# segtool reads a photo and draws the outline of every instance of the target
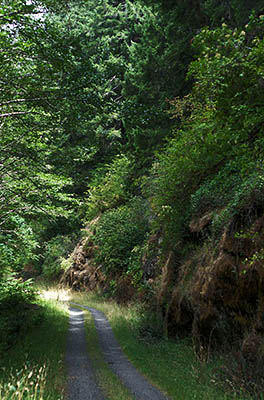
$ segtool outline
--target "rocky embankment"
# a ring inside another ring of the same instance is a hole
[[[213,241],[207,233],[213,218],[210,212],[200,218],[193,219],[189,225],[190,236],[196,246],[190,246],[191,250],[184,258],[179,250],[184,244],[179,244],[166,255],[161,252],[161,235],[157,234],[150,237],[147,251],[142,260],[143,275],[145,299],[154,304],[158,312],[163,316],[168,334],[174,337],[179,336],[192,335],[197,350],[201,351],[208,346],[212,347],[222,345],[227,346],[231,343],[240,343],[244,352],[249,356],[256,353],[256,348],[262,340],[264,329],[264,270],[263,266],[264,254],[264,216],[259,216],[238,233],[232,224],[222,232],[217,241]],[[61,282],[77,290],[92,290],[100,288],[106,291],[109,286],[109,281],[114,277],[105,276],[94,260],[93,229],[87,230],[85,237],[81,239],[71,255],[71,266],[63,276]],[[115,277],[116,281],[115,298],[124,301],[130,300],[137,293],[137,289],[127,275]],[[96,227],[96,222],[91,226]]]

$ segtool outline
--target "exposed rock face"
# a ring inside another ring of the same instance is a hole
[[[90,290],[99,289],[113,297],[119,302],[125,303],[137,298],[145,300],[148,289],[142,289],[138,293],[137,283],[133,280],[133,276],[125,272],[117,271],[108,271],[107,276],[102,272],[102,266],[96,265],[94,258],[95,257],[96,247],[93,242],[93,236],[96,228],[96,224],[99,218],[97,218],[91,222],[85,231],[85,237],[80,240],[70,257],[70,266],[63,275],[60,281],[62,285],[68,286],[75,290]],[[142,259],[142,280],[150,289],[155,283],[155,278],[160,275],[161,270],[159,265],[160,247],[160,234],[156,233],[151,236],[147,244],[145,253]]]
[[[191,332],[196,349],[201,352],[206,346],[223,345],[241,339],[251,332],[256,332],[255,338],[264,333],[264,215],[250,225],[243,234],[225,231],[217,244],[205,245],[199,248],[178,267],[176,259],[170,256],[164,266],[158,301],[160,308],[165,302],[167,307],[166,318],[168,333],[174,336]],[[208,225],[210,219],[208,214],[199,220],[190,224],[190,230],[197,233]],[[244,353],[250,347],[251,351],[253,346],[248,346],[249,340],[244,340],[243,345]],[[177,271],[177,276],[175,281],[175,271]]]
[[[94,255],[94,246],[92,240],[91,241],[92,231],[87,229],[87,236],[80,240],[70,257],[71,261],[71,265],[66,271],[63,275],[61,279],[61,284],[72,287],[75,290],[79,290],[84,289],[89,290],[93,290],[103,285],[105,281],[105,277],[101,270],[100,266],[96,266],[93,259]]]
[[[198,233],[200,232],[207,226],[212,222],[213,213],[211,211],[200,218],[196,218],[192,219],[189,225],[189,228],[192,233]]]

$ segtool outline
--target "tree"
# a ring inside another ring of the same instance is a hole
[[[153,169],[154,179],[152,179],[152,205],[160,222],[173,234],[182,235],[184,225],[192,213],[198,213],[226,207],[225,217],[231,218],[234,213],[238,213],[242,206],[249,205],[250,201],[258,207],[263,207],[262,183],[263,179],[263,95],[262,91],[264,46],[263,48],[264,20],[262,15],[258,18],[253,17],[243,29],[230,29],[224,22],[221,27],[213,29],[205,28],[194,38],[193,44],[199,52],[197,59],[190,64],[189,75],[196,80],[191,94],[182,99],[177,97],[172,103],[172,118],[176,121],[174,135],[167,145]]]
[[[67,194],[62,192],[62,188],[71,184],[70,179],[54,174],[54,168],[49,161],[50,145],[53,139],[52,124],[53,119],[52,108],[49,103],[50,94],[53,90],[48,77],[48,66],[41,56],[41,52],[37,50],[35,39],[43,30],[42,21],[37,16],[39,12],[39,2],[32,2],[29,6],[26,1],[3,2],[0,7],[0,24],[1,28],[0,37],[0,81],[1,85],[0,100],[1,111],[0,116],[0,184],[1,193],[0,206],[0,215],[1,247],[2,253],[9,257],[9,263],[19,264],[10,255],[13,251],[16,259],[22,262],[23,254],[33,251],[36,246],[36,242],[32,232],[31,223],[38,215],[47,218],[53,218],[57,215],[66,215],[70,198]],[[5,257],[2,257],[2,269],[5,265]]]

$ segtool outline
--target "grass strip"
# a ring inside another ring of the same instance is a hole
[[[126,387],[124,386],[105,361],[103,354],[101,350],[97,333],[93,317],[89,311],[80,308],[84,313],[85,325],[85,329],[87,344],[87,349],[92,366],[96,376],[97,383],[108,400],[133,400],[134,398],[130,393]],[[74,307],[79,308],[75,305]]]
[[[68,309],[58,301],[51,300],[38,299],[39,309],[38,311],[40,320],[36,326],[32,326],[23,337],[21,337],[13,347],[1,357],[0,364],[0,400],[6,400],[18,399],[59,400],[64,399],[64,392],[66,377],[65,367],[63,362],[66,344],[66,336],[68,329]]]
[[[164,339],[144,340],[139,340],[139,328],[142,323],[142,315],[136,305],[124,306],[117,305],[116,303],[102,300],[102,298],[92,293],[72,293],[72,300],[77,303],[91,306],[104,312],[108,318],[116,337],[124,352],[138,370],[142,372],[147,378],[151,382],[165,393],[172,399],[179,400],[194,400],[215,399],[213,400],[245,399],[245,397],[235,396],[224,392],[219,386],[215,379],[214,370],[217,365],[218,360],[202,363],[196,358],[191,345],[188,341],[173,341]]]

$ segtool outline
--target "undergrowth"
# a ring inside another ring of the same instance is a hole
[[[13,346],[3,354],[0,360],[0,400],[26,399],[29,400],[62,400],[64,397],[64,389],[66,376],[63,363],[66,341],[66,335],[68,328],[68,315],[67,308],[59,302],[58,302],[54,295],[52,300],[47,290],[46,293],[46,298],[38,298],[37,303],[39,308],[37,312],[41,313],[41,320],[27,331],[26,335],[21,335]]]
[[[32,303],[36,301],[36,294],[32,284],[31,280],[24,282],[16,277],[16,275],[9,273],[0,283],[0,354],[5,351],[13,345],[19,335],[24,334],[29,329],[37,323],[41,313],[31,312],[30,311],[33,307]]]

